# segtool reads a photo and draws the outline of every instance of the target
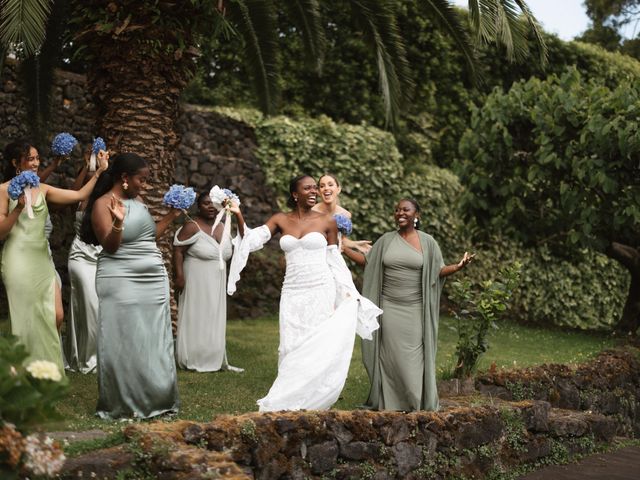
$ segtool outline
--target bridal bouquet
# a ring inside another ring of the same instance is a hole
[[[223,215],[226,215],[226,217],[222,239],[220,243],[220,248],[221,252],[225,243],[230,236],[231,224],[231,216],[230,207],[232,202],[240,206],[240,199],[234,192],[226,188],[221,188],[216,185],[210,190],[209,195],[215,208],[219,210],[211,230],[211,236],[222,219]],[[221,254],[219,256],[219,260],[220,270],[224,269],[225,264]]]
[[[97,165],[96,160],[97,156],[101,150],[106,151],[107,149],[106,144],[101,137],[96,137],[93,142],[91,154],[89,162],[89,171],[93,172],[96,171],[96,167]]]
[[[240,205],[240,199],[234,192],[229,189],[225,188],[223,189],[216,185],[210,190],[209,194],[213,204],[216,208],[216,209],[220,210],[229,206],[230,202],[234,202],[238,205]]]
[[[69,156],[73,149],[78,143],[77,139],[72,135],[68,133],[64,132],[55,136],[53,140],[51,145],[51,149],[54,155],[59,156]]]
[[[196,194],[192,187],[184,187],[183,185],[173,184],[165,194],[163,200],[164,204],[173,208],[185,210],[192,206],[196,198]]]
[[[8,194],[11,199],[16,200],[23,194],[25,195],[25,205],[27,209],[28,217],[33,219],[34,215],[31,200],[31,188],[38,188],[40,183],[38,175],[34,172],[30,170],[27,170],[14,177],[10,182],[8,188]]]
[[[338,231],[343,235],[347,236],[351,234],[352,230],[352,221],[346,216],[342,214],[333,215],[338,227]]]

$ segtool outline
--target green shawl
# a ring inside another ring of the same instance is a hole
[[[424,335],[423,339],[425,364],[421,409],[428,410],[437,410],[439,406],[436,382],[436,371],[435,362],[436,358],[440,300],[444,279],[439,276],[440,271],[445,264],[439,246],[433,237],[418,230],[423,256],[422,283],[423,313],[422,318]],[[384,255],[389,244],[398,233],[394,231],[386,233],[376,241],[368,255],[364,273],[363,296],[369,299],[380,308],[381,302],[384,269],[383,262]],[[373,335],[373,340],[362,340],[362,357],[370,380],[371,386],[369,397],[366,403],[370,408],[379,409],[381,401],[381,384],[379,358],[379,329]],[[382,315],[378,320],[382,322]]]

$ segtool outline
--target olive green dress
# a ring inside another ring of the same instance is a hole
[[[121,243],[116,253],[110,254],[103,250],[98,257],[96,276],[96,286],[99,302],[98,327],[98,375],[99,395],[97,413],[101,418],[114,418],[125,417],[148,418],[169,412],[176,412],[178,408],[177,380],[170,318],[169,295],[169,282],[160,251],[156,244],[156,225],[144,204],[135,200],[125,200],[126,213]]]
[[[55,296],[54,285],[56,278],[54,267],[49,254],[47,238],[45,236],[45,223],[48,216],[48,208],[43,194],[39,193],[33,206],[34,218],[29,218],[25,208],[5,240],[2,257],[2,278],[6,289],[9,305],[12,334],[17,336],[27,349],[30,355],[27,362],[35,360],[45,360],[55,363],[63,376],[64,372],[60,340],[56,327],[55,312]],[[17,202],[12,199],[9,204],[10,212],[14,209]]]
[[[362,294],[383,309],[379,330],[373,334],[373,340],[362,340],[363,359],[371,382],[371,388],[367,404],[370,408],[407,411],[420,410],[437,410],[439,405],[436,384],[436,356],[440,293],[445,280],[438,276],[444,262],[438,245],[431,235],[419,231],[421,251],[419,252],[396,232],[387,233],[376,242],[367,257]]]

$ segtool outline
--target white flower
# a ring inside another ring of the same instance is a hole
[[[42,379],[56,381],[60,381],[62,377],[60,372],[57,366],[53,363],[48,361],[41,360],[37,360],[30,363],[26,368],[26,369],[34,378],[38,379]]]
[[[25,447],[24,456],[25,454],[24,466],[27,471],[35,475],[52,477],[57,474],[62,468],[66,459],[64,453],[58,448],[53,443],[49,437],[45,437],[42,442],[36,433],[25,437]]]
[[[218,186],[216,185],[210,190],[209,195],[213,204],[216,209],[220,210],[223,206],[224,203],[227,198],[226,193]]]

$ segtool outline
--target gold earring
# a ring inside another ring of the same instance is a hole
[[[125,192],[128,188],[128,184],[126,180],[124,180],[122,186],[124,191],[125,189]]]

